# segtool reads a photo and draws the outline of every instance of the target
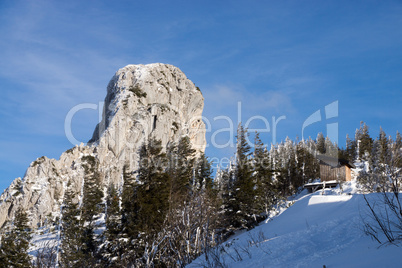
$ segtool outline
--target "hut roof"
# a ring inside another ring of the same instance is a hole
[[[318,155],[315,157],[321,161],[319,162],[321,162],[328,165],[332,167],[348,166],[350,168],[355,168],[355,166],[349,161],[345,159],[337,158],[325,155]]]

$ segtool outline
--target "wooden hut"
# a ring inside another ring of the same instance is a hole
[[[351,169],[356,167],[352,163],[344,159],[336,158],[324,155],[318,155],[317,158],[319,160],[320,170],[320,175],[321,181],[351,181]]]

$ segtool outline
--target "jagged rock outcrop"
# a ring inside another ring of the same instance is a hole
[[[13,216],[18,207],[22,206],[28,211],[32,226],[38,226],[48,218],[54,218],[59,215],[64,193],[68,185],[73,188],[76,193],[76,198],[80,200],[85,173],[83,157],[89,155],[95,157],[102,183],[105,187],[111,184],[122,185],[123,166],[135,171],[138,167],[138,149],[148,138],[153,137],[161,140],[164,148],[170,143],[178,141],[181,136],[188,135],[194,148],[200,153],[204,151],[206,145],[205,136],[205,126],[201,118],[203,107],[203,97],[200,91],[177,67],[159,63],[146,65],[129,65],[117,71],[107,86],[107,94],[104,105],[103,118],[96,128],[92,138],[86,146],[82,144],[64,152],[58,160],[42,157],[31,163],[23,179],[17,178],[4,192],[0,197],[0,227]]]

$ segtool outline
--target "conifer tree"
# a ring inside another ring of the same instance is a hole
[[[112,184],[108,189],[108,193],[106,203],[107,208],[106,211],[106,221],[105,219],[106,228],[103,234],[104,244],[103,248],[101,250],[102,258],[102,262],[103,266],[110,267],[117,267],[123,250],[124,250],[120,242],[121,223],[120,206],[119,207],[120,200],[118,192],[115,186]]]
[[[136,236],[137,232],[136,227],[136,219],[135,213],[136,209],[133,204],[135,203],[137,183],[132,171],[131,172],[126,164],[123,168],[123,182],[121,202],[121,234],[122,238],[126,241],[130,241],[131,238]]]
[[[119,233],[120,227],[119,229],[120,221],[120,212],[119,201],[120,203],[118,192],[116,187],[112,184],[108,189],[107,203],[106,220],[106,229],[107,239],[111,241],[112,240],[116,239]]]
[[[98,164],[96,160],[93,156],[84,156],[82,159],[86,162],[83,164],[85,171],[82,207],[82,220],[89,222],[90,226],[92,224],[96,215],[100,214],[103,210],[103,206],[102,202],[103,196],[103,192],[101,188],[101,180],[100,175],[98,171]]]
[[[307,150],[305,150],[304,158],[305,156],[304,163],[305,161],[304,168],[304,174],[305,178],[304,183],[308,182],[309,180],[313,180],[319,177],[319,163],[317,159],[312,153]]]
[[[399,132],[397,130],[395,141],[393,144],[392,157],[394,160],[395,158],[395,167],[400,168],[402,168],[402,138]]]
[[[90,267],[95,265],[100,257],[97,256],[100,239],[95,236],[95,220],[96,216],[102,212],[103,206],[102,202],[103,192],[100,188],[101,186],[100,176],[97,170],[97,161],[93,156],[87,155],[81,158],[84,170],[83,193],[81,205],[75,201],[75,193],[73,189],[73,185],[69,182],[64,198],[62,209],[62,213],[61,258],[60,263],[62,267]]]
[[[169,196],[171,185],[171,179],[165,170],[167,165],[167,160],[166,155],[162,150],[161,141],[151,138],[140,147],[139,154],[140,159],[139,168],[136,172],[138,175],[134,177],[133,172],[129,172],[127,167],[124,168],[123,175],[124,180],[122,198],[122,220],[121,224],[122,228],[121,237],[126,241],[122,257],[124,265],[133,266],[141,266],[149,260],[146,256],[147,245],[152,244],[158,236],[164,225],[169,207]],[[161,262],[155,257],[151,261],[154,265]]]
[[[325,138],[322,132],[318,133],[316,141],[317,145],[316,147],[319,154],[324,154],[326,153]]]
[[[194,190],[204,190],[209,192],[212,191],[213,186],[212,171],[211,164],[207,157],[206,157],[204,153],[197,159],[195,166],[195,171],[193,185]]]
[[[134,206],[136,208],[135,217],[138,231],[145,232],[151,234],[155,234],[161,229],[167,213],[169,205],[168,200],[169,200],[170,178],[164,169],[167,161],[166,156],[162,151],[161,141],[151,138],[148,143],[143,145],[140,150],[140,156],[141,162],[138,174],[138,180],[142,183],[136,187]]]
[[[356,132],[355,139],[358,146],[359,155],[358,153],[358,155],[360,159],[368,160],[369,159],[365,156],[368,155],[369,157],[372,150],[373,140],[370,136],[369,133],[369,127],[363,122],[362,121],[360,127]]]
[[[296,163],[296,158],[295,153],[293,147],[289,147],[288,154],[286,164],[286,178],[288,187],[287,188],[285,193],[286,195],[290,195],[294,193],[297,189],[299,185],[299,181]]]
[[[103,210],[103,192],[101,189],[101,182],[100,175],[98,171],[98,164],[95,157],[89,155],[81,158],[84,162],[83,165],[85,171],[82,202],[80,216],[80,223],[83,234],[83,253],[85,256],[85,262],[89,265],[93,266],[96,262],[98,257],[96,256],[99,245],[99,238],[95,236],[95,230],[98,226],[95,225],[95,219]]]
[[[306,162],[310,159],[308,159],[308,152],[304,147],[304,145],[302,141],[301,141],[296,144],[296,150],[295,154],[296,158],[296,177],[294,181],[294,186],[296,189],[301,186],[305,184],[307,181],[306,171],[306,167],[309,163]]]
[[[28,252],[31,236],[31,230],[28,225],[28,218],[26,212],[25,213],[21,207],[16,211],[14,220],[11,227],[10,226],[11,230],[4,235],[1,240],[0,249],[0,267],[16,267],[21,268],[30,267],[30,255],[29,257]]]
[[[79,218],[80,213],[77,202],[74,202],[74,197],[75,193],[72,189],[71,183],[69,181],[67,188],[64,198],[62,209],[62,215],[61,252],[60,267],[79,267],[85,265],[83,250],[83,240],[82,231]]]
[[[347,133],[346,140],[346,159],[349,161],[353,162],[355,160],[356,150],[356,143],[355,141],[350,139],[349,135]]]
[[[267,215],[274,201],[274,197],[275,193],[272,184],[272,168],[268,150],[266,148],[260,138],[258,133],[256,132],[255,136],[253,162],[253,177],[256,188],[255,192],[256,198],[254,205],[257,213],[265,212]]]
[[[129,168],[126,164],[123,168],[123,188],[121,202],[121,233],[120,231],[121,249],[122,249],[119,262],[124,267],[135,267],[137,261],[141,258],[142,244],[140,244],[138,215],[138,211],[140,210],[139,202],[137,200],[138,196],[137,193],[139,184],[134,171],[129,171]]]
[[[328,155],[332,157],[337,158],[338,156],[338,147],[336,143],[332,142],[328,136],[325,139],[325,146],[326,150],[325,151],[326,155]]]
[[[248,134],[241,124],[239,124],[237,132],[236,168],[235,168],[233,190],[234,188],[232,201],[230,205],[232,213],[231,217],[233,227],[244,227],[248,228],[252,226],[254,219],[252,216],[253,212],[253,206],[255,194],[254,191],[254,182],[252,176],[252,169],[251,162],[249,158],[251,149],[247,139]]]
[[[380,131],[378,139],[378,159],[381,163],[385,163],[389,161],[389,156],[390,158],[389,151],[389,147],[388,142],[389,142],[387,137],[385,133],[381,127],[380,126]]]
[[[172,180],[170,192],[170,202],[176,203],[175,202],[182,197],[188,197],[191,182],[194,176],[195,150],[191,146],[190,138],[187,136],[183,136],[177,144],[171,144],[168,149],[168,157],[169,165],[168,172]]]
[[[220,212],[223,212],[225,216],[224,223],[225,226],[230,226],[231,219],[233,214],[232,201],[234,194],[233,195],[234,190],[233,181],[233,173],[230,167],[225,168],[227,169],[217,171],[216,181],[217,185],[218,193],[218,197],[222,205],[223,210]]]

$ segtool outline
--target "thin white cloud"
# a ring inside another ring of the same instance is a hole
[[[269,90],[261,94],[261,92],[257,93],[254,92],[241,87],[233,87],[220,85],[216,85],[211,88],[204,91],[206,101],[212,103],[212,108],[215,107],[217,111],[225,110],[229,107],[236,107],[238,102],[244,103],[248,110],[253,113],[261,111],[262,112],[268,109],[272,111],[293,111],[294,109],[290,96],[285,92]]]

